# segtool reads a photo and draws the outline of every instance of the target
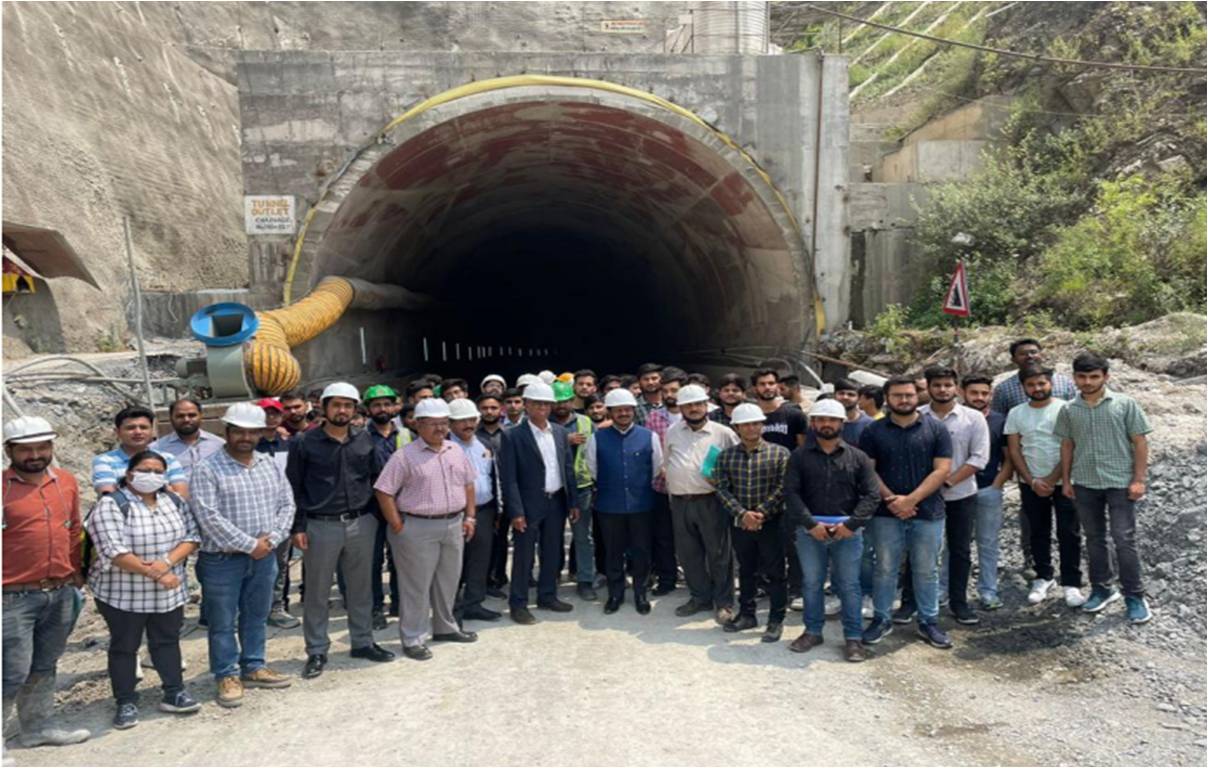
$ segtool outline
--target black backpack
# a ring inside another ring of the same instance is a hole
[[[86,578],[96,557],[96,549],[87,528],[87,521],[103,498],[110,498],[116,503],[124,519],[129,516],[130,501],[126,494],[119,491],[113,491],[102,494],[90,510],[84,521],[82,549],[82,570]],[[165,487],[162,491],[176,504],[178,509],[184,510],[185,502],[179,495]]]

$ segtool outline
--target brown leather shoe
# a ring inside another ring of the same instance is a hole
[[[790,651],[797,653],[803,653],[823,643],[823,636],[811,634],[807,631],[803,631],[801,635],[792,642],[789,646]]]
[[[846,639],[844,654],[847,662],[863,662],[870,656],[860,640]]]
[[[242,703],[244,693],[244,689],[239,677],[233,676],[224,676],[217,681],[217,695],[216,700],[219,705],[225,707],[230,708],[239,707]]]

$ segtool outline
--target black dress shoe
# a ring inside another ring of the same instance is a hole
[[[432,652],[424,645],[416,646],[403,646],[403,654],[410,659],[422,661],[432,659]]]
[[[496,621],[500,619],[502,615],[501,613],[481,606],[474,606],[463,611],[462,616],[463,620]]]
[[[753,616],[747,615],[740,615],[733,620],[726,623],[722,626],[724,631],[730,633],[742,631],[753,628],[757,626],[757,621]]]
[[[675,589],[675,583],[660,582],[651,592],[652,596],[660,597],[672,593]]]
[[[368,646],[352,649],[350,655],[354,658],[358,658],[367,659],[376,662],[385,662],[393,660],[396,657],[394,653],[375,643]]]
[[[598,600],[598,596],[594,589],[590,583],[580,583],[577,588],[577,593],[580,599],[585,601],[594,602]]]
[[[573,611],[573,606],[569,603],[554,598],[554,599],[544,602],[539,602],[537,608],[563,613]]]
[[[532,613],[525,607],[512,607],[510,610],[510,617],[516,624],[526,625],[536,624],[536,620]]]
[[[507,599],[508,595],[502,588],[493,586],[486,589],[486,594],[491,597],[498,599]]]
[[[622,603],[623,598],[619,597],[609,597],[604,605],[603,612],[606,614],[613,614],[617,612]]]
[[[651,605],[644,594],[635,594],[634,601],[637,613],[643,615],[649,614],[651,610]]]
[[[326,654],[313,654],[308,656],[302,676],[304,678],[315,678],[322,674],[324,668],[327,662],[327,658]]]
[[[460,631],[449,633],[439,633],[432,636],[433,641],[438,642],[471,643],[476,642],[478,638],[476,632],[469,632]]]
[[[388,622],[384,612],[379,610],[373,612],[372,619],[372,626],[375,631],[387,628]]]

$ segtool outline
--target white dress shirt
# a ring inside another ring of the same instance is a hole
[[[539,428],[529,419],[527,423],[532,432],[545,466],[545,485],[544,489],[546,493],[554,493],[563,489],[563,484],[560,470],[558,464],[554,434],[551,427],[548,423],[544,429]]]

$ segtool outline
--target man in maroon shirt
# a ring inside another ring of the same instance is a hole
[[[91,736],[87,730],[67,730],[55,726],[51,719],[54,703],[56,666],[75,622],[76,587],[83,584],[81,561],[81,522],[78,484],[69,472],[51,467],[55,434],[48,422],[38,417],[19,417],[3,426],[4,449],[11,466],[3,472],[3,739],[18,737],[23,746],[78,744]]]

